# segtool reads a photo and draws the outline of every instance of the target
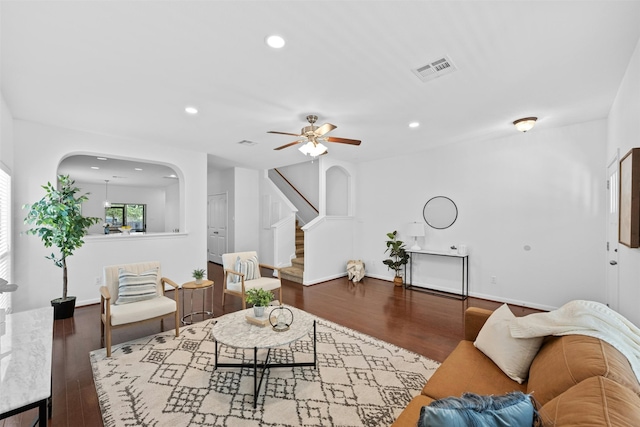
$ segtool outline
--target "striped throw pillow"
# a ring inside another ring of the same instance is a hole
[[[157,283],[158,267],[138,274],[123,269],[119,269],[119,279],[118,298],[115,304],[118,305],[141,301],[154,298],[158,296],[157,289]]]
[[[243,261],[238,257],[237,257],[234,268],[235,271],[245,274],[245,280],[251,280],[261,278],[259,264],[257,256],[253,256]],[[236,283],[240,281],[240,276],[234,275],[232,280]]]

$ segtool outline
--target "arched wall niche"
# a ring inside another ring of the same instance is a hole
[[[93,153],[69,153],[58,164],[57,175],[69,175],[83,192],[89,193],[89,200],[83,204],[83,215],[105,218],[105,209],[104,204],[106,200],[113,204],[145,204],[145,232],[152,233],[174,232],[184,229],[184,177],[181,170],[174,165],[162,164],[143,159],[121,158]],[[91,227],[89,234],[105,234],[101,223]]]
[[[351,177],[347,170],[341,166],[331,166],[326,171],[326,215],[331,216],[346,216],[350,215],[351,180]]]

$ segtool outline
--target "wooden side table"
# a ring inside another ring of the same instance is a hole
[[[181,319],[182,324],[189,325],[193,323],[193,315],[202,315],[202,320],[205,320],[205,315],[213,317],[213,288],[214,282],[210,280],[203,280],[202,284],[196,284],[195,281],[187,282],[181,285],[182,293],[182,309],[183,315]],[[202,310],[194,312],[193,303],[193,292],[198,290],[202,291]],[[185,290],[191,290],[190,300],[191,306],[190,313],[185,314]],[[205,310],[206,290],[211,288],[211,311]]]

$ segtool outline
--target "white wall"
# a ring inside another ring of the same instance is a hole
[[[401,238],[411,246],[412,239],[404,233],[409,222],[422,220],[422,209],[427,200],[436,195],[448,196],[458,205],[459,215],[456,223],[448,229],[437,230],[426,227],[426,236],[418,241],[423,249],[445,250],[453,244],[467,244],[470,254],[470,293],[475,296],[551,309],[573,299],[603,301],[605,293],[605,230],[606,176],[604,164],[606,156],[606,119],[562,128],[545,129],[542,119],[535,129],[525,134],[515,132],[511,137],[487,141],[470,141],[427,151],[420,155],[402,156],[359,164],[357,180],[357,241],[355,257],[366,261],[367,275],[392,280],[392,274],[383,264],[386,233],[397,229]],[[492,275],[496,277],[496,284],[490,284]]]
[[[165,231],[169,232],[175,230],[179,231],[180,227],[180,187],[179,182],[177,182],[165,188],[165,195],[164,218],[165,222],[164,227],[161,231]]]
[[[14,156],[13,135],[13,117],[6,103],[2,93],[0,93],[0,102],[1,100],[0,109],[0,160],[8,169],[13,169]]]
[[[288,166],[280,167],[278,169],[286,179],[295,184],[296,189],[317,209],[319,209],[319,187],[318,174],[320,161],[317,159],[313,161],[309,161]]]
[[[613,158],[618,150],[622,158],[631,148],[640,147],[640,41],[630,61],[608,119],[607,159]],[[634,323],[640,325],[640,278],[640,249],[631,249],[621,244],[618,248],[619,286],[619,304],[618,311]]]
[[[153,260],[161,261],[163,275],[179,283],[189,281],[192,269],[206,264],[207,154],[188,151],[177,148],[178,142],[169,147],[160,145],[156,142],[101,135],[15,120],[14,125],[15,156],[14,189],[14,202],[15,278],[21,287],[14,295],[15,310],[19,311],[49,305],[50,300],[62,296],[62,271],[44,256],[52,252],[45,249],[38,237],[21,234],[28,227],[22,224],[25,213],[21,208],[23,204],[35,202],[42,197],[43,191],[40,186],[48,181],[55,181],[58,164],[62,158],[72,153],[94,153],[121,158],[125,156],[173,165],[180,179],[180,234],[130,239],[87,239],[85,244],[69,260],[69,294],[77,296],[79,304],[97,301],[99,296],[96,278],[102,277],[102,268],[106,265]]]
[[[234,212],[233,217],[230,222],[230,227],[234,228],[235,240],[235,252],[245,251],[258,250],[259,246],[260,211],[259,188],[259,171],[245,168],[234,168],[235,195],[234,200]]]
[[[262,170],[260,174],[259,190],[260,198],[260,244],[259,253],[261,262],[279,267],[291,266],[291,259],[295,257],[295,217],[297,210],[274,183],[269,179],[267,170]],[[278,225],[278,231],[272,226],[280,221],[286,219],[290,220]]]
[[[326,172],[326,187],[331,190],[327,192],[325,200],[326,200],[326,215],[345,216],[349,214],[349,178],[346,172],[341,167],[331,167]]]

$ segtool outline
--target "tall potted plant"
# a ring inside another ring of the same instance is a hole
[[[77,195],[80,189],[74,186],[75,181],[71,180],[69,176],[59,175],[58,180],[59,185],[57,189],[49,182],[41,187],[45,190],[45,196],[35,204],[22,206],[29,210],[24,222],[34,226],[27,230],[27,234],[36,235],[40,237],[46,248],[54,246],[60,251],[59,257],[53,253],[46,257],[63,270],[63,278],[62,297],[50,301],[54,309],[54,319],[63,319],[73,316],[76,297],[68,295],[67,257],[71,256],[74,252],[84,244],[83,238],[87,233],[90,226],[98,223],[103,219],[95,217],[83,217],[81,211],[81,206],[83,202],[88,200],[88,194]]]
[[[384,253],[388,253],[390,258],[383,260],[383,262],[387,267],[395,272],[394,283],[397,286],[402,286],[403,282],[403,279],[400,271],[404,265],[408,263],[410,255],[406,252],[406,248],[404,242],[397,239],[397,231],[395,231],[386,234],[388,239],[386,243],[387,248]]]

